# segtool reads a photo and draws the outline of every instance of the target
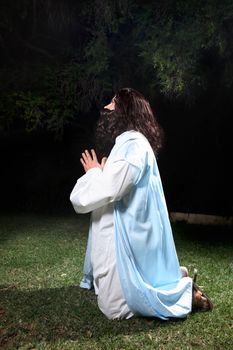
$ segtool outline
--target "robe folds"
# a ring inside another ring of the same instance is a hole
[[[105,200],[97,198],[93,209],[109,203],[113,203],[113,211],[116,263],[122,290],[128,306],[134,315],[160,318],[166,320],[172,317],[182,318],[187,316],[191,311],[192,301],[192,279],[188,277],[182,277],[173,237],[167,208],[157,162],[152,149],[148,141],[141,133],[132,130],[125,132],[116,138],[116,142],[107,160],[106,170],[110,164],[114,170],[114,164],[118,164],[122,161],[128,164],[132,175],[131,184],[124,192],[124,196],[114,196],[114,189]],[[87,249],[84,264],[84,277],[79,286],[90,289],[93,285],[91,256],[92,244],[92,233],[90,228]],[[85,212],[85,203],[78,203],[77,196],[71,194],[71,200],[77,212]]]

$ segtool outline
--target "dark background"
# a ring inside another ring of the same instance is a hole
[[[117,89],[127,86],[137,89],[148,98],[165,133],[165,143],[158,160],[169,211],[178,211],[232,216],[232,123],[233,109],[232,94],[233,70],[232,59],[233,9],[230,2],[196,1],[143,1],[27,1],[18,1],[1,1],[0,22],[1,76],[0,91],[1,203],[1,210],[58,213],[72,211],[69,195],[78,177],[84,174],[79,161],[82,150],[93,146],[93,135],[100,108],[111,99]]]

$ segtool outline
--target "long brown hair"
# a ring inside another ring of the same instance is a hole
[[[111,111],[107,109],[102,109],[100,113],[100,117],[97,124],[96,133],[96,146],[97,152],[100,157],[104,156],[108,156],[109,153],[114,144],[116,137],[125,131],[130,130],[140,131],[149,141],[154,151],[155,155],[157,155],[162,146],[162,140],[163,132],[156,119],[149,103],[141,93],[131,88],[123,88],[117,92],[114,98],[115,105],[115,109]]]

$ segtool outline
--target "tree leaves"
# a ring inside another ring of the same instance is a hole
[[[211,1],[205,2],[185,3],[182,1],[177,1],[175,9],[168,6],[165,20],[155,20],[151,16],[147,22],[147,27],[145,27],[143,22],[139,22],[139,27],[141,26],[144,31],[145,41],[141,43],[141,56],[145,58],[145,64],[152,62],[156,73],[155,79],[156,79],[161,92],[172,97],[180,96],[185,97],[196,96],[208,86],[208,77],[206,74],[206,66],[203,62],[203,58],[207,57],[209,53],[215,51],[215,58],[212,58],[217,61],[220,56],[223,60],[229,55],[229,51],[232,45],[228,37],[229,31],[233,31],[232,21],[233,7],[229,5],[229,1],[221,2],[221,6]],[[231,23],[226,30],[223,18],[231,18]],[[233,77],[231,74],[231,84],[229,81],[229,75],[227,86],[231,85],[233,81]]]
[[[30,131],[41,127],[60,135],[65,125],[73,120],[78,121],[81,114],[89,112],[94,106],[101,107],[105,99],[113,94],[115,89],[127,85],[146,87],[148,95],[153,95],[155,91],[172,99],[181,98],[191,101],[201,95],[214,81],[220,88],[227,89],[232,87],[233,79],[233,46],[232,42],[233,30],[233,5],[231,0],[224,0],[220,3],[212,0],[189,2],[182,0],[177,1],[135,2],[128,0],[63,1],[47,0],[21,1],[17,0],[9,6],[1,5],[0,18],[0,27],[4,30],[4,34],[0,35],[0,46],[2,50],[1,60],[3,64],[0,73],[0,90],[5,92],[1,99],[0,112],[0,122],[3,128],[11,124],[5,120],[16,120],[19,116],[25,123],[26,129]],[[6,109],[7,100],[11,102]]]

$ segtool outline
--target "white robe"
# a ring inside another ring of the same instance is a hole
[[[93,271],[93,281],[98,304],[101,311],[110,319],[116,319],[131,318],[133,314],[128,307],[122,291],[116,264],[115,242],[113,216],[113,202],[120,199],[128,193],[133,183],[133,171],[128,162],[122,160],[114,163],[107,161],[105,165],[104,172],[99,168],[92,168],[78,180],[71,194],[70,198],[77,213],[86,213],[92,211],[91,218],[91,228],[92,236],[91,262]]]
[[[86,213],[92,211],[92,217],[90,231],[90,236],[85,262],[85,276],[93,275],[95,291],[98,296],[98,304],[102,312],[109,318],[129,318],[134,314],[145,316],[156,316],[165,320],[171,317],[185,317],[191,311],[192,289],[192,280],[188,277],[182,278],[172,234],[160,177],[155,157],[149,143],[143,135],[134,131],[129,131],[119,135],[102,172],[101,168],[93,168],[78,180],[70,196],[71,201],[77,213]],[[84,279],[81,287],[90,288],[90,281]]]

